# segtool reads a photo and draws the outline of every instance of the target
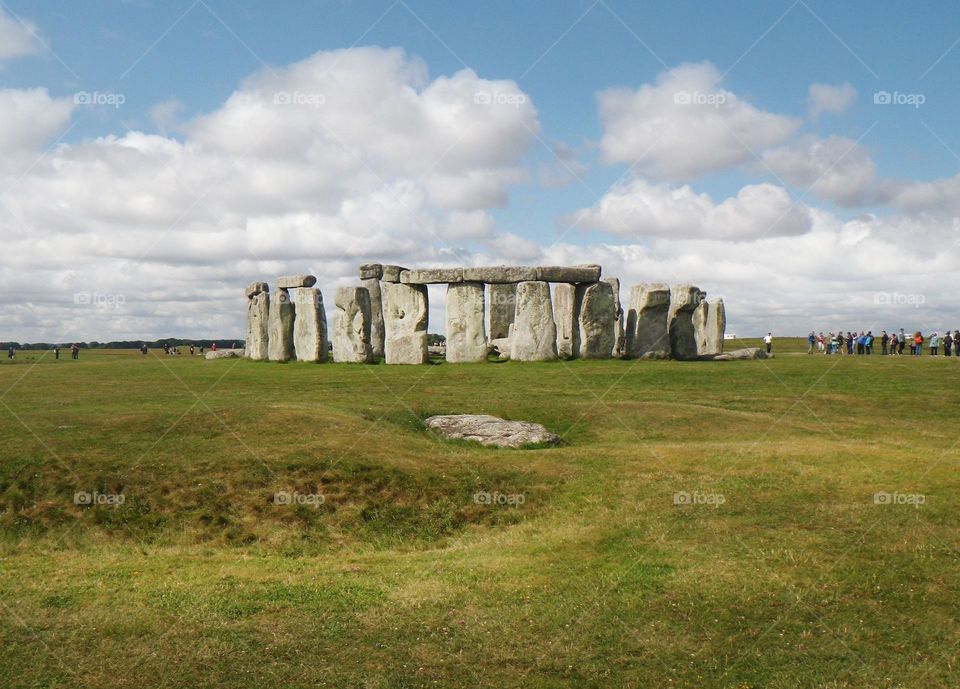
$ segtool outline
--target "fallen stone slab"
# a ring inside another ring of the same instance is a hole
[[[510,359],[510,340],[508,336],[503,338],[495,338],[489,340],[490,352],[502,359]]]
[[[489,415],[458,414],[433,416],[426,419],[426,427],[446,438],[469,440],[488,446],[515,448],[531,444],[544,444],[557,445],[561,440],[559,436],[549,431],[541,424],[523,421],[512,421]]]
[[[247,286],[245,292],[248,299],[253,297],[258,294],[269,292],[269,288],[268,283],[260,281],[256,281]]]
[[[317,277],[310,275],[294,275],[292,276],[285,276],[277,278],[277,287],[281,289],[285,289],[305,287],[313,287],[317,281]]]
[[[492,284],[516,283],[537,280],[537,269],[532,267],[506,266],[494,266],[492,267],[475,267],[463,269],[463,280],[468,281],[482,282]]]
[[[401,266],[384,264],[382,267],[382,281],[392,283],[399,283],[401,274],[409,269]]]
[[[239,358],[244,356],[244,349],[223,349],[221,350],[205,352],[204,357],[207,360],[230,358]]]
[[[400,282],[404,284],[420,285],[431,284],[440,284],[459,283],[464,281],[464,272],[462,268],[433,268],[431,269],[412,269],[404,271],[400,273]]]
[[[359,268],[359,276],[361,280],[373,278],[380,279],[383,275],[383,265],[378,263],[371,263],[367,264],[361,264]]]
[[[752,347],[748,348],[744,348],[716,355],[708,355],[699,358],[703,360],[721,361],[740,360],[761,360],[773,358],[774,354],[769,354],[761,348],[757,347]]]
[[[536,268],[537,274],[536,279],[540,281],[567,283],[593,283],[599,281],[601,272],[601,266],[597,265],[586,265],[582,266],[567,267],[559,266],[545,266]]]

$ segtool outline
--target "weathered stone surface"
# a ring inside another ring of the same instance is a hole
[[[436,268],[432,269],[412,269],[404,271],[400,273],[400,282],[404,284],[409,284],[422,285],[429,284],[458,283],[463,281],[463,268]]]
[[[385,336],[380,279],[370,278],[361,281],[362,286],[368,290],[370,305],[370,342],[373,358],[384,358],[384,340]]]
[[[556,338],[557,328],[554,322],[549,283],[540,281],[520,282],[517,289],[517,301],[515,321],[511,330],[510,359],[521,361],[536,361],[557,359]]]
[[[755,346],[750,348],[744,348],[716,355],[708,355],[702,358],[716,361],[745,360],[757,359],[759,360],[773,358],[774,354],[768,354],[761,348]]]
[[[251,298],[256,295],[262,293],[269,292],[269,288],[268,283],[260,281],[254,282],[247,286],[245,291],[247,298]]]
[[[374,359],[370,342],[371,324],[371,304],[369,291],[364,287],[348,287],[337,287],[334,300],[335,310],[333,325],[333,360],[339,363],[369,363]]]
[[[721,299],[709,303],[705,329],[706,339],[706,354],[719,354],[723,353],[726,322],[725,308],[723,300]]]
[[[502,359],[510,359],[510,340],[508,336],[503,338],[489,339],[490,352]]]
[[[204,357],[207,360],[244,357],[245,353],[245,349],[223,349],[215,351],[209,351],[205,352]]]
[[[516,306],[516,283],[490,283],[488,289],[488,333],[491,340],[509,337],[509,327],[514,321]]]
[[[692,322],[698,357],[704,355],[717,353],[708,350],[706,327],[709,309],[709,305],[705,299],[702,299],[692,314]]]
[[[614,333],[615,333],[614,346],[611,353],[614,358],[623,358],[625,355],[625,316],[620,297],[620,280],[617,278],[607,278],[603,281],[610,283],[613,293],[615,310]]]
[[[292,276],[284,276],[277,279],[277,287],[282,289],[299,288],[306,288],[313,287],[316,283],[317,280],[315,276],[309,275],[296,275]]]
[[[268,356],[270,296],[268,292],[259,292],[248,299],[246,319],[247,328],[245,341],[246,345],[245,350],[247,357],[253,360],[266,360]]]
[[[687,284],[674,286],[671,292],[671,300],[668,318],[668,325],[671,355],[674,359],[683,360],[695,360],[698,356],[698,350],[696,337],[692,319],[693,314],[700,302],[701,291],[698,287]]]
[[[294,340],[295,307],[287,289],[278,289],[270,303],[268,327],[269,334],[268,341],[268,357],[270,361],[289,361],[295,357]]]
[[[463,280],[468,281],[482,282],[491,284],[514,283],[537,280],[537,272],[535,268],[514,266],[496,266],[492,267],[476,267],[463,269]]]
[[[385,360],[387,364],[422,364],[428,361],[427,335],[428,311],[428,295],[426,286],[385,282],[381,284],[385,330]]]
[[[599,280],[601,272],[601,266],[592,264],[572,267],[554,266],[544,266],[536,268],[537,274],[537,280],[543,281],[563,283],[593,283]]]
[[[396,265],[383,265],[382,281],[394,283],[399,283],[401,274],[409,269]]]
[[[378,263],[370,263],[366,264],[361,264],[359,268],[359,276],[361,280],[374,278],[379,280],[383,275],[383,265]]]
[[[289,289],[290,296],[295,308],[294,335],[294,350],[297,360],[311,362],[325,362],[328,358],[328,344],[326,318],[322,294],[319,289],[311,287]]]
[[[586,359],[607,359],[611,358],[615,343],[615,318],[616,308],[612,286],[607,282],[598,282],[591,284],[582,284],[577,287],[577,327],[578,335],[576,339],[578,357]]]
[[[562,359],[574,359],[579,353],[579,333],[578,316],[579,306],[576,285],[568,283],[558,283],[553,286],[552,302],[553,314],[557,334],[556,345],[558,357]]]
[[[445,311],[446,315],[446,360],[451,363],[472,362],[481,362],[486,360],[488,349],[484,320],[484,284],[476,282],[452,283],[447,288]]]
[[[647,283],[634,286],[631,290],[629,307],[627,313],[625,330],[626,340],[625,348],[627,358],[669,358],[670,348],[667,319],[670,308],[670,287],[663,283]]]
[[[560,437],[549,431],[541,424],[522,421],[511,421],[488,415],[477,415],[461,414],[433,416],[426,419],[426,426],[431,430],[446,438],[470,440],[490,446],[515,448],[533,444],[545,444],[554,445],[560,442]]]

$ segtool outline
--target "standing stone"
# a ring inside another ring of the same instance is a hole
[[[465,282],[448,284],[446,299],[446,361],[453,363],[485,361],[487,356],[487,342],[484,323],[484,284],[477,282]]]
[[[295,307],[287,289],[278,289],[276,295],[271,301],[269,310],[268,335],[268,357],[270,361],[287,362],[295,357],[294,344]]]
[[[707,324],[709,317],[709,305],[703,297],[706,293],[702,293],[700,302],[692,314],[692,320],[697,349],[698,356],[702,356],[708,354],[714,354],[717,352],[710,352],[709,347],[707,331]]]
[[[516,283],[491,283],[489,287],[489,325],[488,330],[490,339],[508,338],[510,325],[514,322],[516,307],[516,297],[517,287]]]
[[[409,269],[400,266],[387,264],[382,266],[382,275],[381,280],[384,282],[399,283],[401,274]]]
[[[670,308],[671,295],[669,286],[663,283],[648,283],[632,286],[625,328],[626,342],[625,346],[627,358],[651,358],[664,359],[669,357],[670,349],[667,318]]]
[[[247,300],[247,328],[245,350],[245,355],[252,360],[268,360],[269,324],[270,296],[268,292],[263,291],[255,294]]]
[[[510,337],[510,358],[519,361],[538,361],[557,359],[556,341],[557,337],[557,328],[554,322],[549,283],[538,281],[519,282],[517,290],[516,314]]]
[[[607,278],[603,280],[611,285],[613,294],[615,311],[614,334],[614,346],[611,353],[614,358],[623,358],[625,355],[625,337],[624,314],[620,297],[620,280],[617,278]]]
[[[577,300],[578,305],[577,324],[578,333],[577,342],[578,347],[577,356],[586,359],[607,359],[611,358],[615,345],[616,334],[615,323],[616,308],[613,287],[609,282],[598,282],[593,284],[577,286]]]
[[[573,359],[579,354],[579,339],[577,287],[573,284],[567,283],[558,283],[553,287],[552,304],[554,321],[556,326],[557,336],[556,345],[558,357],[562,359]]]
[[[696,286],[685,284],[676,286],[671,291],[670,311],[668,316],[670,347],[672,357],[679,360],[695,360],[698,355],[698,346],[693,321],[693,314],[700,302],[701,290]]]
[[[350,363],[370,363],[373,358],[371,343],[371,301],[369,291],[364,287],[339,287],[335,293],[335,311],[333,323],[333,358],[335,362]]]
[[[413,285],[389,282],[383,282],[381,286],[385,329],[385,363],[390,364],[423,364],[429,360],[427,343],[428,305],[428,294],[426,285]]]
[[[294,349],[296,357],[299,361],[318,362],[325,362],[328,358],[328,344],[325,309],[321,292],[318,288],[309,287],[290,288],[290,296],[295,306],[294,341]]]
[[[370,305],[370,342],[373,358],[382,358],[384,354],[384,325],[381,286],[380,280],[376,278],[361,279],[361,285],[368,290]]]
[[[708,354],[723,354],[726,319],[724,301],[720,299],[709,304],[705,332],[706,330],[706,346]]]

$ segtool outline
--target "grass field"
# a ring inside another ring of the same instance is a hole
[[[411,367],[290,364],[159,356],[127,351],[85,351],[78,363],[26,351],[0,369],[0,687],[867,687],[960,687],[958,419],[960,360],[804,355],[805,342],[778,340],[773,361],[500,363]],[[565,439],[557,449],[495,450],[434,438],[422,428],[426,415],[460,411],[542,422]],[[510,504],[484,504],[476,495],[510,496]],[[291,504],[275,504],[280,492],[292,495]]]

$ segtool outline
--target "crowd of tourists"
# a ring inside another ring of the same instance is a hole
[[[960,358],[960,330],[947,331],[942,335],[936,332],[926,337],[920,330],[909,335],[901,328],[898,332],[888,333],[885,329],[877,337],[870,331],[857,333],[852,331],[844,332],[815,333],[811,331],[808,336],[808,354],[819,353],[825,354],[868,355],[874,354],[887,355],[901,355],[922,356],[925,346],[931,356],[938,356],[942,348],[943,356],[955,355]]]

